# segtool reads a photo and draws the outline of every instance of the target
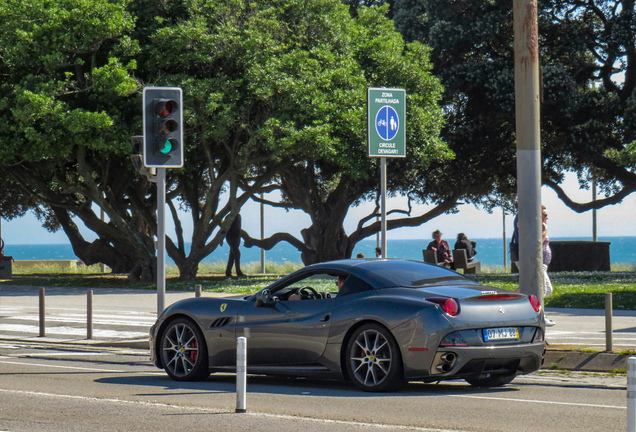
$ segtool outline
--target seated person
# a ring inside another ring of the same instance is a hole
[[[338,288],[338,290],[340,290],[344,284],[346,280],[346,276],[340,274],[336,280],[336,284]],[[290,295],[287,299],[287,300],[292,301],[300,300],[302,299],[298,291],[295,293]]]
[[[472,261],[477,252],[475,249],[476,242],[469,241],[467,237],[464,233],[458,233],[457,240],[454,246],[454,249],[465,249],[467,255],[468,261]]]
[[[436,252],[437,260],[438,263],[444,263],[445,267],[449,267],[454,269],[453,259],[452,254],[450,247],[446,241],[442,239],[442,234],[440,230],[436,230],[431,234],[434,240],[429,243],[426,250],[432,250]]]

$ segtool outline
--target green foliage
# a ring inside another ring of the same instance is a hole
[[[539,43],[542,78],[541,131],[544,182],[557,190],[566,171],[577,172],[583,185],[594,175],[601,189],[611,199],[590,204],[572,203],[565,194],[560,197],[577,212],[615,203],[636,189],[634,145],[636,110],[634,94],[636,87],[636,63],[630,60],[634,47],[634,6],[632,1],[608,0],[574,1],[540,0],[538,4],[539,22]],[[444,86],[443,102],[447,123],[442,133],[443,138],[458,157],[451,163],[436,168],[442,180],[464,178],[466,200],[491,207],[493,201],[510,205],[516,198],[516,145],[515,138],[513,24],[511,1],[458,0],[450,2],[443,0],[398,0],[392,3],[392,12],[397,28],[407,40],[418,40],[431,46],[434,71]]]
[[[20,162],[37,162],[52,158],[71,159],[78,145],[104,150],[112,147],[118,133],[112,129],[121,113],[113,102],[122,96],[129,96],[137,90],[136,81],[131,75],[135,63],[123,64],[136,53],[134,44],[117,44],[117,40],[134,27],[133,18],[127,10],[130,1],[82,0],[78,1],[0,0],[0,70],[3,75],[3,82],[0,86],[0,118],[6,126],[0,133],[0,138],[4,144],[0,149],[0,160],[5,164]]]

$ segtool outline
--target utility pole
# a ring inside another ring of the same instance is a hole
[[[537,0],[513,0],[514,30],[515,92],[516,124],[519,237],[519,276],[520,292],[528,294],[535,294],[543,304],[542,250],[541,189],[540,112],[540,99]]]
[[[597,209],[593,207],[592,211],[592,215],[593,235],[593,241],[596,242],[598,241],[597,228]],[[597,197],[597,187],[595,178],[593,176],[592,181],[592,201],[595,202]]]

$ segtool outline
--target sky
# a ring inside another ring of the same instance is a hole
[[[464,232],[470,239],[502,238],[504,225],[502,211],[497,208],[491,215],[470,205],[462,205],[457,214],[442,215],[418,227],[401,228],[387,232],[388,240],[405,239],[429,239],[433,230],[440,229],[444,234],[444,238],[449,239],[455,238],[458,232]],[[580,214],[571,210],[561,202],[551,189],[542,187],[542,201],[547,208],[549,215],[548,225],[550,238],[574,237],[592,239],[592,211]],[[11,221],[2,220],[1,235],[7,245],[34,244],[69,244],[64,232],[49,233],[31,213],[25,216]],[[636,224],[628,223],[636,212],[636,192],[626,198],[622,203],[606,207],[597,211],[598,229],[598,237],[636,236]],[[300,230],[310,225],[310,218],[301,211],[289,211],[265,206],[265,236],[278,232],[289,232],[300,238]],[[248,202],[241,212],[243,228],[253,237],[260,238],[260,205],[254,202]],[[576,202],[589,202],[592,197],[591,191],[579,189],[575,174],[567,174],[564,188]],[[369,214],[374,209],[374,203],[368,203],[350,209],[345,225],[345,230],[350,234],[356,227],[359,219]],[[396,208],[407,209],[405,197],[388,199],[388,210]],[[509,215],[505,219],[506,238],[509,238],[512,232],[513,217]],[[188,217],[182,217],[186,239],[190,238],[192,230]],[[166,232],[173,236],[174,226],[168,216]],[[414,214],[419,215],[427,210],[427,206],[414,206]],[[90,231],[83,229],[87,240],[96,238]]]

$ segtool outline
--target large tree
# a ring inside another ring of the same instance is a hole
[[[229,0],[176,3],[137,0],[25,1],[0,0],[1,70],[5,78],[0,91],[0,118],[11,127],[0,132],[5,143],[0,159],[3,168],[44,210],[47,226],[64,228],[78,256],[88,263],[102,260],[117,270],[130,271],[135,277],[152,278],[155,262],[153,246],[155,198],[154,186],[134,172],[127,158],[131,151],[129,137],[141,131],[140,89],[144,85],[180,85],[184,91],[186,167],[168,172],[168,203],[178,231],[167,239],[167,249],[185,279],[196,275],[198,263],[221,243],[225,231],[248,198],[267,184],[285,186],[288,195],[316,196],[319,201],[333,189],[347,192],[332,203],[317,203],[319,220],[309,243],[315,261],[334,255],[333,250],[343,251],[342,244],[322,245],[313,242],[325,229],[342,230],[342,217],[352,203],[376,193],[375,167],[365,156],[364,101],[367,85],[405,85],[409,93],[409,140],[412,144],[408,163],[396,163],[401,176],[394,176],[393,190],[412,189],[415,196],[427,188],[414,174],[432,160],[449,157],[444,147],[436,138],[442,119],[436,101],[440,91],[439,83],[428,74],[427,50],[418,43],[406,46],[380,11],[371,11],[363,18],[353,21],[339,2],[332,0],[277,0],[248,3]],[[195,228],[188,249],[177,209],[186,208]],[[92,243],[85,240],[72,218],[77,217],[100,238]],[[105,210],[110,221],[101,221],[96,214],[97,207]],[[316,188],[304,174],[322,179]]]
[[[544,158],[543,182],[553,188],[567,205],[578,212],[615,203],[636,190],[636,175],[634,171],[634,92],[636,80],[634,1],[579,0],[539,0],[540,55],[543,88],[541,114],[542,153]],[[396,0],[391,7],[396,26],[408,40],[418,40],[431,46],[435,74],[440,77],[445,89],[443,100],[447,124],[441,135],[458,156],[445,171],[459,177],[464,172],[470,180],[468,188],[474,190],[473,201],[478,202],[493,198],[514,199],[516,173],[514,127],[514,72],[512,10],[512,0]],[[584,185],[593,175],[605,192],[607,198],[587,203],[574,203],[559,186],[566,171],[576,171]],[[489,195],[486,188],[496,191]]]
[[[354,233],[346,233],[343,224],[350,207],[364,200],[376,199],[379,185],[379,160],[368,158],[366,143],[366,87],[402,87],[407,91],[407,158],[389,161],[389,192],[406,194],[415,201],[435,203],[434,210],[422,215],[409,215],[390,221],[389,228],[416,226],[454,207],[461,193],[448,189],[441,191],[430,186],[436,173],[427,171],[432,162],[442,162],[452,157],[438,137],[442,121],[442,113],[437,103],[441,90],[438,81],[431,76],[427,48],[419,43],[405,44],[401,36],[394,31],[393,23],[384,17],[386,8],[362,8],[354,19],[348,19],[348,8],[325,2],[330,5],[323,22],[342,27],[346,35],[333,42],[327,36],[302,63],[287,59],[282,81],[270,73],[261,79],[273,86],[272,91],[281,94],[295,94],[295,101],[280,108],[288,111],[289,119],[273,122],[268,144],[274,158],[283,158],[289,162],[280,168],[276,182],[268,186],[267,190],[279,189],[283,199],[279,202],[267,202],[271,205],[301,210],[311,217],[311,225],[301,231],[302,239],[287,233],[277,233],[267,239],[257,240],[244,233],[247,246],[259,246],[268,249],[280,241],[287,241],[299,249],[304,264],[350,257],[356,242],[379,231],[379,223],[368,223],[376,217],[377,211],[363,219]],[[292,121],[291,116],[300,109],[307,120],[303,123]],[[288,20],[297,21],[296,14],[307,14],[300,7]],[[286,43],[290,35],[278,43]]]

